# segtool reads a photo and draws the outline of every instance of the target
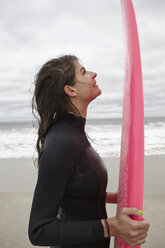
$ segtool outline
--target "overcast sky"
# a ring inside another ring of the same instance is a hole
[[[40,66],[48,60],[57,56],[67,54],[74,54],[80,58],[82,64],[89,70],[97,72],[97,82],[102,90],[102,95],[91,104],[88,111],[88,118],[105,117],[122,117],[122,111],[123,90],[124,72],[124,38],[123,33],[120,0],[30,0],[16,0],[8,1],[0,0],[0,53],[1,57],[0,70],[0,121],[10,120],[31,120],[32,116],[30,107],[32,95],[29,89],[33,90],[32,84],[35,74]],[[141,50],[143,76],[144,94],[145,116],[165,116],[165,24],[165,0],[133,0],[138,26]]]

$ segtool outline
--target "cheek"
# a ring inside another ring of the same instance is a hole
[[[83,83],[79,89],[79,96],[80,98],[85,100],[89,99],[93,92],[93,89],[89,83],[84,83],[84,85]]]
[[[86,96],[90,96],[91,95],[93,91],[93,86],[92,88],[91,84],[86,84],[84,88],[83,87],[83,91]]]

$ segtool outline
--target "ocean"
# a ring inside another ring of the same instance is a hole
[[[37,126],[33,124],[31,120],[31,122],[6,122],[0,123],[0,158],[36,158],[37,154],[35,146],[37,137]],[[116,157],[120,156],[121,130],[122,118],[116,118],[114,119],[90,119],[86,121],[85,130],[89,137],[89,140],[91,144],[101,157],[109,157],[111,156]],[[145,155],[165,155],[165,117],[145,117]]]

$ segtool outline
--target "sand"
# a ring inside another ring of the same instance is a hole
[[[37,171],[33,164],[31,159],[17,159],[0,159],[0,248],[30,248],[34,247],[28,239],[27,230],[31,205],[33,194],[37,176]],[[147,248],[156,248],[154,247],[163,248],[165,245],[165,174],[165,156],[146,156],[145,161],[144,207],[144,217],[149,221],[151,225],[147,241],[142,247]],[[118,181],[119,158],[104,158],[108,171],[108,180],[107,191],[117,191]],[[116,211],[116,204],[106,204],[107,212],[109,217],[114,216]],[[113,248],[113,239],[112,237],[110,248]]]

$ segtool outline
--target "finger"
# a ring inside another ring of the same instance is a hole
[[[132,248],[133,245],[133,247],[136,246],[136,247],[145,243],[146,241],[145,237],[144,239],[138,240],[132,240],[130,244]]]
[[[142,239],[138,241],[137,246],[140,245],[144,244],[146,241],[145,239]]]
[[[150,223],[143,217],[143,222],[144,220],[147,224],[148,222],[148,229],[150,227]]]
[[[136,230],[148,230],[150,225],[147,221],[136,221]]]
[[[131,239],[135,241],[137,240],[141,240],[144,239],[148,236],[147,233],[139,233],[141,234],[137,234],[134,238]]]
[[[147,233],[143,234],[142,234],[138,236],[138,238],[139,240],[146,239],[148,235],[147,234]]]
[[[140,214],[138,209],[136,208],[124,208],[123,207],[122,212],[128,215],[142,216],[142,214]]]

